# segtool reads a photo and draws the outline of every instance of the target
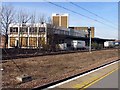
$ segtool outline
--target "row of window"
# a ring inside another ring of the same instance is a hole
[[[85,36],[84,33],[85,32],[73,30],[71,29],[67,31],[68,30],[64,30],[49,28],[47,28],[48,32],[50,33],[61,34],[66,35],[79,36]],[[31,34],[37,34],[37,31],[38,27],[30,27],[29,32]],[[27,33],[28,32],[28,28],[26,27],[20,27],[20,33],[22,34],[23,33]],[[18,27],[10,27],[10,33],[17,33],[18,31]],[[39,29],[38,33],[45,32],[45,27],[39,27]],[[53,32],[50,31],[53,29]]]
[[[18,27],[10,27],[10,33],[17,33],[18,31]],[[30,27],[30,28],[29,32],[32,33],[37,33],[37,28],[38,27]],[[28,28],[22,27],[20,27],[20,32],[28,33],[26,32],[28,32]],[[39,27],[39,31],[38,32],[45,32],[45,28],[43,27]]]
[[[28,47],[28,38],[24,37],[23,37],[21,38],[20,38],[18,43],[19,43],[20,46],[24,47]],[[33,46],[37,47],[37,38],[35,37],[30,37],[29,40],[29,47],[31,46],[35,47]],[[16,40],[17,42],[16,38],[12,37],[10,39],[10,45],[11,47],[15,47],[17,44]],[[42,38],[38,38],[38,43],[39,47],[40,45],[44,45],[45,43],[45,38],[43,36]]]
[[[60,29],[56,29],[55,28],[54,33],[59,34],[69,35],[69,31],[59,30]]]

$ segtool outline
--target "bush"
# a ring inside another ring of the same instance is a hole
[[[93,43],[92,44],[92,49],[102,49],[102,45],[95,42]]]

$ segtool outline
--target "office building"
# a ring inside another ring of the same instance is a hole
[[[68,20],[68,14],[52,14],[52,21],[53,25],[62,27],[67,28],[68,28],[69,25]]]

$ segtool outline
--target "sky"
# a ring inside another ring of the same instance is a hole
[[[5,2],[2,4],[11,4],[17,10],[21,10],[21,9],[25,11],[26,12],[32,13],[36,13],[36,15],[40,14],[44,14],[47,17],[51,17],[52,13],[57,13],[61,14],[64,13],[68,13],[69,15],[69,26],[78,26],[85,27],[83,26],[91,27],[95,27],[95,37],[101,38],[112,39],[118,39],[118,3],[116,2],[73,2],[76,4],[98,15],[96,16],[82,9],[75,6],[68,2],[52,2],[54,3],[61,6],[69,9],[79,13],[88,17],[92,18],[93,20],[90,19],[74,13],[64,9],[56,6],[47,2]],[[102,22],[102,24],[98,22],[94,21],[96,20]],[[102,17],[105,19],[102,19],[98,17],[98,16]],[[109,21],[104,21],[107,20]]]

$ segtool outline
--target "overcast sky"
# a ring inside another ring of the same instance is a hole
[[[42,13],[46,15],[48,17],[49,15],[50,17],[52,13],[68,13],[69,15],[69,26],[86,26],[91,27],[89,26],[95,27],[95,37],[105,38],[112,39],[117,39],[118,37],[118,28],[117,30],[118,24],[118,3],[116,2],[73,2],[76,4],[96,14],[106,19],[112,23],[110,23],[84,10],[73,5],[68,2],[54,2],[54,3],[69,9],[77,12],[84,15],[94,19],[95,20],[92,20],[84,17],[80,15],[78,15],[74,13],[59,7],[53,5],[47,2],[11,2],[12,6],[14,6],[16,10],[20,10],[22,9],[30,13],[36,12],[36,14]],[[95,21],[96,20],[97,20],[103,23],[105,24],[103,24],[99,23]],[[6,2],[2,4],[8,4],[8,2]]]

